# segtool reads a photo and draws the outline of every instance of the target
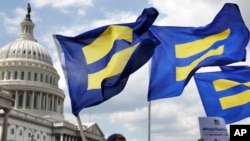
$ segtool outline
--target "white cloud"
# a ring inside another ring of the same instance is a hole
[[[20,23],[25,18],[26,12],[24,9],[20,8],[16,8],[12,13],[14,13],[14,16],[13,17],[9,16],[9,14],[3,12],[2,11],[0,15],[0,19],[2,19],[3,28],[2,26],[2,28],[8,33],[6,34],[10,34],[17,35],[15,34],[20,33],[20,25],[17,23]],[[1,32],[0,34],[2,34]]]
[[[138,16],[139,15],[136,15],[130,12],[116,11],[109,12],[105,11],[104,12],[105,18],[97,20],[92,23],[92,27],[98,27],[110,24],[126,23],[131,22],[135,22],[135,21]]]
[[[147,108],[142,108],[140,109],[136,109],[133,111],[122,111],[111,114],[110,118],[111,122],[112,123],[116,124],[120,124],[124,126],[130,131],[141,130],[146,128],[147,127],[145,123],[144,125],[142,121],[146,122],[147,116]],[[141,123],[139,127],[138,122],[142,122]],[[136,124],[137,126],[134,125]]]
[[[13,35],[18,36],[21,30],[21,28],[20,23],[25,19],[27,12],[28,11],[24,8],[17,7],[17,8],[10,12],[11,13],[7,13],[1,12],[0,15],[0,20],[2,21],[1,26],[1,28],[6,32],[1,32],[0,35],[2,34]],[[36,14],[36,12],[33,12],[31,16],[31,19],[35,21],[39,21],[42,20],[35,16]]]
[[[149,0],[149,3],[156,7],[162,15],[166,15],[161,20],[156,23],[160,25],[187,26],[201,26],[209,24],[220,9],[222,6],[223,2],[217,2],[214,6],[213,3],[200,0],[185,0],[187,1],[177,0],[173,1],[169,0],[162,1],[160,0]]]
[[[85,15],[85,11],[81,9],[78,9],[77,14],[80,15]]]
[[[61,12],[65,14],[69,14],[76,15],[74,14],[83,15],[85,14],[85,8],[89,7],[93,7],[93,3],[92,0],[30,0],[31,5],[33,8],[33,6],[40,9],[43,8],[47,7],[51,7],[55,9],[57,9]]]
[[[89,6],[93,6],[92,0],[30,0],[30,1],[35,7],[39,7],[39,8],[47,6],[51,6],[55,8],[61,8],[59,9],[70,7],[74,7]]]

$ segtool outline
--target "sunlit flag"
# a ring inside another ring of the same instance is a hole
[[[64,73],[67,80],[68,87],[71,100],[73,114],[76,115],[84,108],[99,104],[121,92],[125,86],[128,79],[129,75],[146,63],[150,58],[159,42],[151,33],[149,29],[158,15],[158,12],[153,8],[149,8],[144,10],[142,14],[134,23],[111,25],[109,25],[86,32],[74,37],[68,37],[60,35],[54,35],[54,39],[58,48]]]
[[[159,39],[161,43],[155,50],[155,52],[152,58],[150,80],[148,96],[148,100],[156,100],[156,99],[172,97],[181,95],[186,85],[195,72],[201,67],[223,65],[245,60],[246,54],[246,49],[249,39],[249,32],[241,16],[239,9],[237,5],[227,3],[224,6],[211,23],[203,27],[172,27],[152,26],[151,29],[154,35]]]
[[[232,123],[240,120],[250,116],[250,68],[241,66],[242,67],[232,67],[228,67],[227,66],[228,70],[218,72],[196,73],[194,76],[204,108],[206,112],[207,116],[213,116],[225,118],[224,119],[226,123]]]

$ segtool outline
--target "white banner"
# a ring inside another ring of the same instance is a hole
[[[229,136],[224,119],[223,118],[215,117],[199,117],[198,120],[199,120],[200,132],[201,138],[205,141],[229,141]]]

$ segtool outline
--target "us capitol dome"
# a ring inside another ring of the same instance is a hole
[[[7,44],[0,49],[0,85],[11,93],[12,98],[15,100],[12,105],[15,109],[35,115],[51,119],[57,119],[63,120],[63,105],[65,96],[62,90],[58,88],[59,75],[56,70],[53,66],[52,60],[49,54],[44,47],[40,45],[34,37],[33,34],[34,25],[30,17],[30,12],[31,10],[29,6],[28,13],[25,19],[21,23],[21,32],[17,39]]]
[[[64,102],[65,96],[63,91],[58,87],[59,75],[53,65],[51,57],[45,48],[39,44],[33,35],[34,24],[33,23],[30,15],[31,9],[28,3],[27,13],[25,18],[21,23],[21,32],[17,38],[13,41],[0,48],[0,90],[8,91],[8,96],[12,98],[11,109],[7,114],[0,108],[0,132],[5,131],[3,127],[3,122],[6,115],[8,115],[7,134],[0,134],[0,138],[3,137],[3,138],[7,137],[7,140],[18,141],[82,141],[80,133],[77,125],[70,122],[64,119]],[[87,141],[105,141],[105,137],[99,126],[95,123],[84,123],[82,124]],[[3,96],[3,91],[0,95]]]

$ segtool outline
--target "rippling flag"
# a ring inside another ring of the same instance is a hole
[[[231,67],[227,66],[227,70],[218,72],[198,73],[194,74],[195,81],[198,88],[199,92],[204,108],[206,112],[207,116],[213,116],[220,117],[224,118],[224,119],[227,124],[235,122],[243,119],[250,116],[250,68],[241,66],[237,67]]]
[[[153,8],[144,9],[144,10],[134,23],[130,23],[104,26],[81,34],[74,37],[68,37],[60,35],[54,35],[54,39],[60,55],[62,67],[64,72],[69,91],[72,107],[72,114],[77,115],[84,108],[99,104],[121,92],[125,86],[129,76],[147,62],[151,57],[155,48],[159,43],[157,39],[152,34],[149,29],[158,15],[158,12]]]
[[[223,65],[245,60],[246,53],[246,49],[249,39],[249,32],[241,16],[239,9],[237,5],[228,3],[222,8],[211,23],[203,27],[170,27],[152,26],[151,29],[154,35],[159,39],[161,43],[155,50],[155,52],[152,58],[150,80],[148,96],[148,100],[156,100],[156,99],[172,97],[181,95],[186,85],[196,71],[201,67]]]

